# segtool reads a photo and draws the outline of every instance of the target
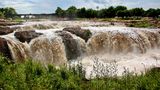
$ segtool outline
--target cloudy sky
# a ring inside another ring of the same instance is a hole
[[[53,13],[57,7],[62,7],[64,9],[68,8],[69,6],[73,6],[73,5],[79,8],[81,7],[92,8],[96,8],[98,5],[101,9],[102,8],[110,6],[124,5],[128,7],[128,8],[139,7],[143,7],[144,9],[153,8],[160,8],[160,0],[0,0],[0,8],[5,7],[12,7],[16,9],[18,13]]]

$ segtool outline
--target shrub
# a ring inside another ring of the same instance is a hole
[[[4,57],[0,56],[0,89],[9,90],[13,89],[24,90],[32,89],[39,90],[43,89],[60,90],[86,90],[84,89],[93,90],[131,90],[143,90],[141,89],[148,90],[159,90],[160,88],[160,70],[159,68],[155,68],[150,71],[148,71],[145,75],[143,74],[139,76],[138,75],[134,75],[127,73],[122,77],[109,77],[107,76],[103,78],[98,78],[90,80],[88,80],[84,79],[84,76],[81,64],[77,68],[73,68],[67,69],[64,67],[57,69],[53,66],[51,65],[47,65],[49,66],[45,67],[39,63],[28,60],[24,63],[15,63],[11,62],[7,59]]]

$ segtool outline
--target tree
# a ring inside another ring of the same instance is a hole
[[[67,18],[68,17],[71,19],[75,18],[77,15],[77,8],[74,6],[69,7],[66,11]]]
[[[57,7],[56,11],[55,11],[57,16],[60,17],[64,17],[65,15],[65,11],[63,10],[59,7]]]
[[[118,6],[115,8],[116,16],[120,17],[124,17],[126,12],[125,10],[127,10],[127,7],[125,6]]]
[[[100,11],[99,9],[98,16],[100,18],[106,18],[107,16],[107,9],[101,9]]]
[[[159,17],[160,13],[160,11],[159,7],[156,11]]]
[[[121,10],[117,12],[117,16],[120,17],[124,18],[125,17],[130,17],[131,16],[129,11],[127,10]]]
[[[125,6],[117,6],[115,9],[116,12],[121,11],[127,10],[127,7]]]
[[[81,18],[85,18],[86,16],[86,9],[84,8],[80,8],[82,9],[78,9],[77,14],[78,17]]]
[[[8,7],[3,9],[4,10],[3,13],[4,11],[4,16],[7,18],[14,18],[17,14],[16,10],[14,8]]]
[[[114,7],[112,6],[107,9],[101,9],[98,13],[98,17],[103,18],[108,18],[106,17],[111,18],[116,16],[116,12]]]
[[[117,16],[116,15],[116,14],[115,10],[113,6],[112,6],[108,8],[106,12],[106,16],[110,18]]]
[[[86,18],[93,18],[97,17],[97,11],[92,9],[88,9],[87,11],[86,9]]]
[[[132,16],[134,16],[139,17],[144,15],[145,11],[144,12],[143,8],[134,8],[130,10]]]
[[[149,17],[158,17],[158,13],[156,9],[151,8],[146,11],[146,15]]]
[[[112,18],[116,16],[124,18],[125,17],[133,17],[131,16],[138,17],[148,16],[151,17],[158,17],[160,14],[160,9],[152,9],[152,8],[146,11],[142,8],[135,8],[128,10],[126,6],[119,6],[115,7],[111,6],[107,8],[103,9],[99,9],[98,5],[97,8],[96,6],[97,10],[95,9],[87,9],[83,7],[83,8],[78,9],[74,6],[69,7],[67,10],[62,10],[59,6],[56,11],[56,15],[60,17],[64,17],[65,16],[71,19],[78,17],[81,18],[97,18],[95,17],[102,18]],[[2,10],[0,9],[0,11],[4,11]]]

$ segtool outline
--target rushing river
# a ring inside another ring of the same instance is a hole
[[[38,61],[44,64],[53,64],[57,66],[71,64],[72,66],[81,63],[83,68],[86,73],[86,78],[93,78],[97,75],[102,76],[108,75],[111,76],[115,75],[122,76],[124,73],[129,72],[140,74],[145,71],[154,67],[160,67],[160,29],[137,28],[133,28],[121,26],[109,26],[109,24],[102,23],[104,26],[96,27],[97,23],[92,23],[86,22],[79,24],[77,21],[75,24],[70,22],[61,22],[60,23],[56,22],[38,23],[29,23],[31,24],[26,23],[22,25],[11,26],[11,28],[17,28],[17,31],[16,31],[7,35],[0,36],[4,38],[7,42],[8,47],[11,54],[11,58],[18,61],[20,60],[24,60],[28,58]],[[90,31],[92,35],[87,41],[77,35],[73,33],[68,31],[64,31],[63,28],[73,26],[80,25],[81,29]],[[16,32],[22,32],[28,30],[34,30],[34,33],[40,34],[31,40],[22,42],[15,36]]]

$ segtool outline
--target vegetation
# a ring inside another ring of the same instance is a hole
[[[140,21],[138,22],[131,23],[127,26],[132,27],[136,27],[149,28],[153,28],[157,26],[153,26],[155,25],[147,21],[142,21],[144,22]]]
[[[57,16],[62,17],[66,16],[64,17],[74,18],[78,17],[79,18],[109,18],[120,17],[124,18],[125,16],[125,18],[130,17],[152,17],[154,18],[159,17],[160,13],[160,9],[155,9],[151,8],[145,11],[143,8],[139,8],[127,9],[128,8],[124,6],[120,6],[114,7],[113,6],[106,8],[98,10],[91,9],[87,9],[83,7],[83,8],[78,9],[74,6],[69,7],[67,10],[64,10],[59,7],[57,8],[56,12]]]
[[[137,20],[133,20],[125,24],[127,25],[125,26],[134,27],[147,28],[160,28],[160,22],[159,18],[155,19],[154,17],[154,19],[148,18],[137,18]]]
[[[77,8],[73,6],[69,7],[66,11],[66,16],[70,18],[75,18],[77,15]]]
[[[84,79],[84,74],[80,66],[80,64],[77,69],[73,68],[68,70],[69,69],[64,68],[56,69],[51,65],[47,65],[49,66],[45,67],[39,63],[34,62],[30,60],[27,61],[23,63],[17,63],[9,62],[6,58],[1,56],[0,59],[0,89],[5,90],[31,90],[29,89],[38,90],[48,89],[55,90],[104,90],[159,90],[160,88],[160,70],[158,69],[154,69],[150,71],[149,71],[144,75],[136,76],[138,75],[133,76],[133,75],[127,73],[122,77],[121,78],[115,77],[107,77],[101,78],[97,77],[96,79],[88,80]]]
[[[15,18],[17,15],[17,13],[15,9],[13,8],[8,7],[6,8],[0,8],[0,18]]]
[[[65,16],[65,12],[66,11],[62,10],[59,6],[56,11],[55,11],[58,17],[64,17]]]

